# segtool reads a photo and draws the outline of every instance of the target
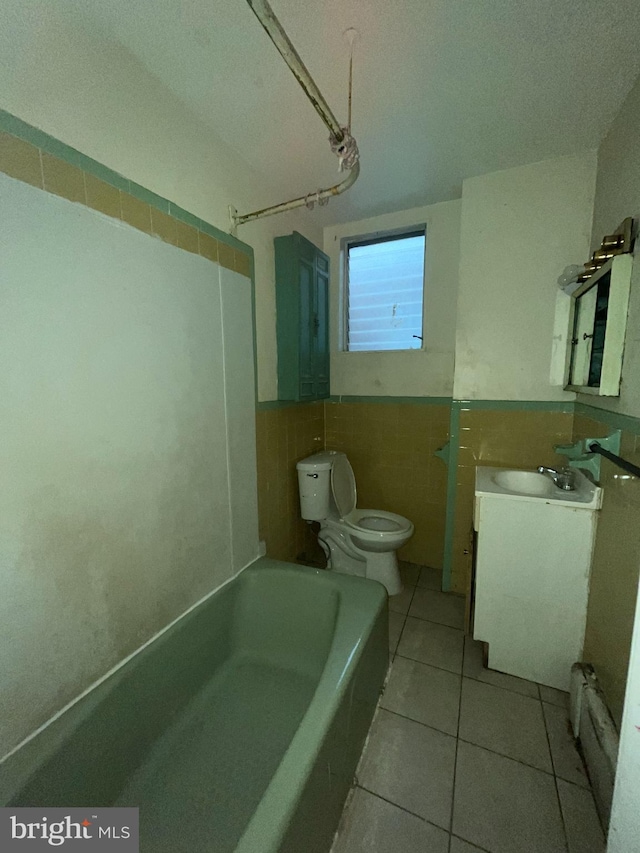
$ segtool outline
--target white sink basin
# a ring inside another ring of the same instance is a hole
[[[575,508],[592,509],[600,509],[602,489],[594,484],[578,469],[575,473],[575,490],[567,491],[558,488],[549,476],[532,470],[521,470],[482,466],[477,466],[476,471],[476,485],[475,490],[476,498],[487,496],[508,500],[529,501],[570,506]]]
[[[536,472],[520,470],[501,470],[492,475],[492,479],[499,487],[507,490],[513,492],[535,496],[548,496],[559,490],[550,478],[544,474]]]

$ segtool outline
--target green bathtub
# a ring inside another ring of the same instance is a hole
[[[306,568],[262,558],[173,626],[0,766],[0,804],[19,806],[136,806],[140,808],[141,850],[147,853],[323,853],[329,850],[388,666],[387,597],[383,586],[364,579]]]

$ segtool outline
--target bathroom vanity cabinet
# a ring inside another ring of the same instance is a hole
[[[544,476],[529,472],[506,472],[499,468],[477,467],[474,524],[477,535],[473,637],[488,644],[488,664],[490,668],[566,691],[569,687],[571,666],[582,658],[592,554],[601,490],[578,471],[576,492],[561,492],[549,478],[547,490]],[[528,475],[529,479],[517,477],[521,474]],[[538,486],[540,493],[530,493]]]
[[[329,397],[329,319],[328,304],[329,282],[329,257],[297,232],[274,239],[275,248],[278,374],[278,399],[294,401],[311,401]]]

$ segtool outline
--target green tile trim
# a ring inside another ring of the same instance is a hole
[[[408,396],[381,396],[359,395],[331,395],[326,402],[341,403],[379,403],[383,404],[396,403],[418,405],[433,405],[450,406],[453,402],[451,397],[430,397]]]
[[[241,241],[229,234],[220,230],[204,220],[201,219],[200,230],[208,234],[223,243],[248,254],[253,258],[253,248],[247,244]]]
[[[84,171],[125,192],[130,193],[131,183],[133,183],[116,172],[96,161],[86,158],[91,163],[82,166]]]
[[[199,218],[178,206],[172,202],[169,202],[169,215],[179,221],[192,226],[199,230],[204,231],[203,225],[203,221]]]
[[[451,590],[452,582],[452,573],[453,551],[457,483],[457,474],[460,428],[460,413],[461,407],[458,401],[454,401],[451,407],[449,434],[449,454],[447,476],[447,487],[445,521],[444,551],[443,560],[442,590],[446,592]]]
[[[242,241],[189,213],[165,198],[128,179],[97,161],[4,110],[0,110],[0,129],[37,147],[73,165],[113,186],[130,194],[157,209],[208,234],[218,240],[250,256],[253,265],[253,248]]]
[[[157,194],[136,183],[131,180],[129,192],[133,196],[168,215],[170,214],[170,202]]]
[[[462,409],[471,410],[502,410],[539,411],[569,413],[573,412],[574,405],[573,401],[529,401],[507,400],[454,400],[454,404],[458,406]]]
[[[634,434],[640,435],[640,418],[615,412],[579,402],[575,402],[574,413],[583,415],[605,424],[615,429],[621,429]]]
[[[256,401],[256,411],[267,411],[293,407],[302,407],[311,405],[318,403],[327,402],[322,400],[306,401],[287,401],[274,400],[270,401]]]

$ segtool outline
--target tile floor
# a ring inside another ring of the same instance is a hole
[[[355,786],[346,807],[332,853],[603,853],[605,844],[587,777],[569,731],[567,694],[519,678],[483,669],[481,646],[463,633],[464,599],[440,592],[439,571],[405,564],[402,568],[405,590],[390,600],[389,629],[392,667],[357,773]]]

